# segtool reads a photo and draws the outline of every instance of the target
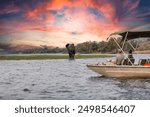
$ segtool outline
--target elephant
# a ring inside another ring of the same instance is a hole
[[[66,44],[66,47],[68,51],[69,57],[70,60],[74,60],[75,54],[75,48],[74,44]]]

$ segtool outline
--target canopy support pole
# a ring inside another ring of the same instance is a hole
[[[128,42],[133,49],[135,51],[136,51],[135,47],[129,42]]]
[[[122,50],[123,50],[126,40],[127,40],[128,32],[127,32],[125,36],[125,38],[122,46]]]
[[[122,48],[117,41],[116,38],[113,38],[115,42],[119,48],[120,50],[121,48],[121,52],[122,51],[125,56],[126,54],[123,50]],[[127,58],[132,65],[133,65],[132,61],[127,57]]]

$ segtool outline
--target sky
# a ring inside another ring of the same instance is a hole
[[[55,47],[64,47],[68,43],[72,43],[76,44],[81,43],[87,41],[105,41],[106,39],[111,33],[128,30],[150,30],[150,0],[0,0],[0,49],[7,49],[10,47],[18,47],[18,49],[24,48],[25,49],[29,47],[33,47],[45,45]]]

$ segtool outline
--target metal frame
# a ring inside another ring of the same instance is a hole
[[[126,40],[127,40],[128,32],[127,32],[125,36],[125,39],[122,46],[122,50],[123,50]]]
[[[126,41],[127,39],[128,33],[127,31],[124,42],[123,43],[122,47],[120,46],[116,39],[117,38],[113,38],[113,39],[119,48],[120,50],[121,48],[121,50],[125,56],[126,54],[123,49]],[[134,65],[130,59],[129,59],[127,55],[127,58],[131,64],[132,65]],[[130,46],[135,50],[135,49],[131,43],[129,41]]]

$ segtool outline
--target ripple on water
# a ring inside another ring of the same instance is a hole
[[[74,61],[64,60],[66,59],[58,60],[48,60],[16,61],[0,61],[0,65],[5,67],[1,67],[0,74],[1,74],[0,79],[0,99],[114,99],[150,99],[150,79],[123,79],[107,78],[95,73],[87,68],[86,64],[96,63],[105,61],[107,59],[96,58],[98,59],[79,59]]]
[[[42,91],[41,94],[51,94],[53,92],[49,91]]]
[[[55,92],[60,93],[69,93],[73,91],[65,90],[59,90]]]

